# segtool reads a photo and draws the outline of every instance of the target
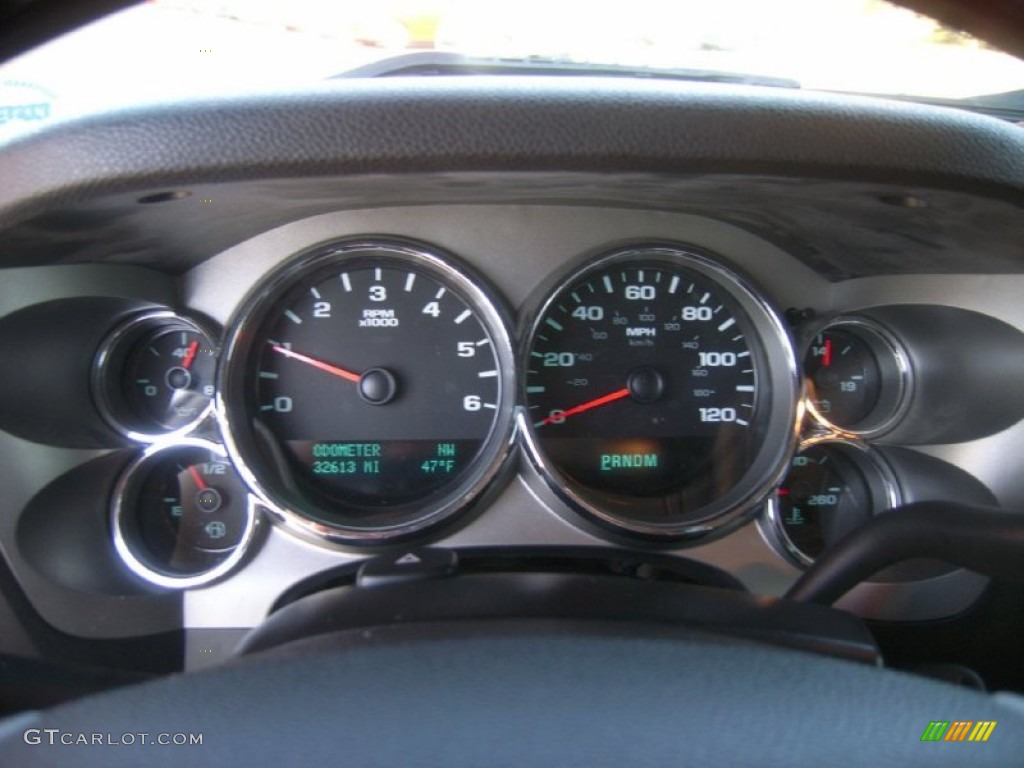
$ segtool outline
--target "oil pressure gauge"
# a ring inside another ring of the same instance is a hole
[[[101,347],[94,370],[93,389],[98,408],[111,426],[132,439],[149,442],[190,431],[208,415],[212,406],[216,360],[216,350],[210,334],[192,320],[168,311],[155,311],[133,317],[114,330]]]

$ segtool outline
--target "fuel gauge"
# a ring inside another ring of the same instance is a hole
[[[221,446],[201,440],[184,440],[175,444],[154,446],[126,470],[117,488],[112,509],[112,525],[115,548],[127,566],[139,576],[160,586],[179,587],[195,586],[217,578],[232,568],[242,557],[256,525],[254,506],[247,488],[227,459]]]

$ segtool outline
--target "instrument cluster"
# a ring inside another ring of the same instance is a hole
[[[792,564],[801,568],[869,516],[898,506],[906,490],[884,443],[904,425],[915,391],[912,360],[895,325],[868,313],[820,318],[811,313],[785,318],[744,273],[715,253],[674,241],[639,241],[586,253],[533,291],[515,329],[500,293],[459,257],[435,246],[405,238],[363,237],[331,241],[297,253],[279,264],[240,302],[221,338],[202,321],[166,311],[142,312],[115,327],[97,353],[93,388],[97,408],[113,429],[145,447],[121,475],[110,507],[112,538],[119,557],[138,576],[161,587],[188,588],[218,579],[239,566],[266,516],[307,541],[367,552],[438,537],[471,517],[514,471],[514,447],[523,448],[522,476],[535,495],[575,527],[626,545],[675,548],[723,536],[757,517],[764,536]]]

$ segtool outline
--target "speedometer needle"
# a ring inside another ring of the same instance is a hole
[[[276,352],[284,356],[307,364],[326,372],[353,382],[360,382],[361,375],[308,356],[298,353],[279,345],[272,345],[271,348]]]
[[[591,400],[566,410],[560,413],[550,415],[536,424],[535,426],[542,426],[553,423],[560,422],[567,418],[574,416],[592,409],[621,399],[629,396],[631,391],[627,388],[623,388],[614,392]]]

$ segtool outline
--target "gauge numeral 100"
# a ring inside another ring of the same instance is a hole
[[[728,407],[721,408],[715,407],[699,408],[701,422],[709,423],[720,422],[735,422],[737,417],[736,409]]]
[[[713,351],[709,352],[699,352],[699,365],[702,367],[731,367],[736,365],[737,361],[737,357],[736,353],[730,352],[720,352]]]

